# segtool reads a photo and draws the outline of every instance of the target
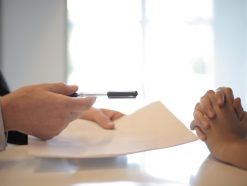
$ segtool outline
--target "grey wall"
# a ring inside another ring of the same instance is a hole
[[[236,96],[240,96],[246,105],[246,83],[247,73],[246,64],[247,60],[246,56],[247,52],[247,13],[247,0],[214,0],[214,35],[215,57],[215,73],[216,87],[223,86],[233,87]]]
[[[29,84],[47,82],[61,82],[66,80],[66,0],[2,0],[2,17],[1,15],[2,23],[2,55],[1,53],[2,61],[1,68],[11,89],[13,90],[21,86]]]

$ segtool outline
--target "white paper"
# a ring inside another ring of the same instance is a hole
[[[28,152],[35,156],[44,157],[87,158],[112,157],[145,151],[169,147],[190,142],[199,139],[182,123],[160,102],[154,102],[142,108],[130,115],[121,118],[115,122],[116,129],[112,130],[101,129],[96,123],[80,119],[73,122],[58,136],[48,141],[42,141],[36,138],[32,137],[29,138]]]

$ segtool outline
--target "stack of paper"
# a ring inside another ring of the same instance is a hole
[[[42,141],[31,136],[29,140],[28,151],[29,153],[36,156],[47,157],[85,158],[106,157],[111,157],[144,151],[164,148],[186,143],[197,140],[197,137],[188,129],[160,102],[154,102],[147,106],[142,108],[130,115],[121,118],[115,122],[116,128],[113,130],[106,130],[99,127],[96,123],[84,120],[77,120],[73,122],[58,136],[48,141]]]

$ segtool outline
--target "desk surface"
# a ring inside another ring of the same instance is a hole
[[[222,186],[231,186],[235,185],[240,186],[247,186],[247,171],[242,170],[222,163],[211,158],[205,145],[200,141],[196,141],[191,143],[165,149],[146,152],[111,158],[83,159],[72,159],[40,158],[29,156],[25,146],[9,146],[5,152],[0,153],[0,185],[7,186],[26,185],[24,186],[33,185],[72,186],[103,186],[105,185],[110,186],[115,185],[122,186],[156,186],[160,185],[179,186]]]

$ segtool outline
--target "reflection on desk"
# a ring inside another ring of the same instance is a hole
[[[155,186],[159,185],[180,186],[226,186],[230,185],[247,186],[247,171],[242,170],[219,162],[208,156],[208,151],[205,145],[200,141],[196,141],[191,143],[164,149],[111,158],[79,159],[47,158],[40,158],[28,156],[26,146],[9,146],[5,152],[0,153],[0,178],[2,186],[31,185],[74,186],[110,186],[114,185],[121,186]]]

